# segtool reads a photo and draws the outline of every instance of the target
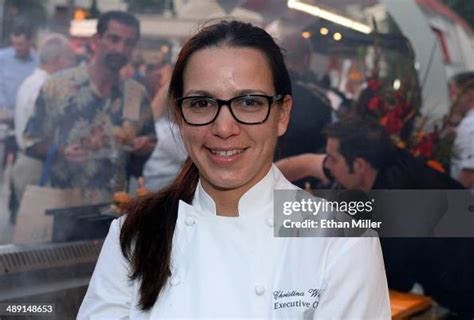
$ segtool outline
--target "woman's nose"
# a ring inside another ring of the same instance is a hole
[[[216,119],[212,124],[212,133],[215,135],[220,137],[224,139],[237,134],[240,132],[240,124],[236,120],[231,113],[229,108],[227,105],[223,105],[221,108],[219,113]]]

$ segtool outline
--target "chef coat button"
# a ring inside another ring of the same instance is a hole
[[[177,276],[172,276],[171,280],[170,282],[172,286],[176,286],[180,283],[180,279],[179,276],[175,275]]]
[[[265,287],[262,285],[256,285],[255,288],[255,293],[260,296],[264,294],[265,291]]]
[[[185,223],[187,226],[191,226],[194,225],[195,221],[195,219],[193,217],[189,216],[187,218],[186,216]]]
[[[266,221],[268,227],[272,227],[274,226],[274,222],[273,218],[267,218]]]

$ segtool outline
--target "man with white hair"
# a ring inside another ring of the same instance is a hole
[[[33,113],[35,102],[43,84],[50,75],[64,69],[74,66],[75,62],[75,58],[74,53],[70,45],[68,38],[58,33],[53,33],[46,36],[40,44],[39,51],[39,56],[40,64],[29,77],[24,80],[20,86],[17,94],[14,118],[16,139],[19,149],[18,159],[15,163],[12,174],[12,189],[10,202],[11,216],[11,222],[15,222],[15,215],[25,189],[28,184],[37,184],[40,178],[42,167],[41,161],[28,156],[24,153],[25,147],[23,139],[23,133],[26,127],[28,120]]]

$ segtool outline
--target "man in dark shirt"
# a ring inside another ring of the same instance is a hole
[[[283,40],[282,45],[286,51],[286,61],[289,71],[292,83],[293,99],[293,106],[291,111],[290,120],[286,134],[279,142],[276,154],[277,158],[280,159],[305,153],[312,153],[324,150],[325,142],[325,138],[322,132],[323,128],[331,121],[331,107],[323,91],[314,83],[307,80],[307,76],[311,63],[312,49],[308,40],[304,39],[301,35],[291,35]],[[304,188],[305,182],[310,182],[314,188],[315,179],[303,179],[294,183]]]
[[[448,176],[430,168],[407,152],[393,147],[386,130],[373,120],[355,117],[329,125],[325,132],[327,136],[327,158],[325,165],[336,181],[346,189],[359,189],[365,191],[395,189],[426,189],[430,190],[463,189],[462,185]],[[426,294],[431,296],[439,303],[447,307],[459,316],[473,318],[474,308],[472,304],[474,276],[473,270],[474,260],[474,250],[471,239],[457,238],[380,238],[383,251],[389,287],[408,292],[415,283],[420,283]],[[431,228],[441,219],[440,212],[436,213],[431,210],[430,203],[439,199],[432,199],[419,213]]]
[[[354,117],[329,125],[325,131],[327,138],[327,157],[323,154],[308,154],[288,158],[280,161],[276,164],[288,179],[295,180],[307,175],[311,175],[323,180],[331,178],[336,181],[338,187],[348,190],[374,191],[370,196],[374,196],[376,210],[374,220],[380,221],[390,229],[391,237],[384,237],[386,230],[380,230],[382,248],[389,287],[396,290],[407,291],[411,290],[416,282],[421,284],[425,294],[432,296],[437,302],[451,310],[454,316],[472,319],[474,312],[472,301],[474,294],[474,246],[471,238],[428,238],[442,218],[446,218],[447,201],[446,194],[459,193],[455,189],[463,189],[462,185],[448,176],[429,167],[406,151],[394,147],[385,129],[372,119],[365,119]],[[367,196],[358,192],[345,193],[338,194],[340,198],[351,195]],[[381,202],[380,194],[386,195]]]

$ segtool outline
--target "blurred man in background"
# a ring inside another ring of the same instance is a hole
[[[120,69],[129,62],[140,35],[139,22],[133,15],[119,11],[111,11],[103,14],[98,19],[97,32],[92,38],[93,56],[89,64],[70,69],[52,76],[43,86],[36,103],[33,117],[29,121],[24,135],[27,154],[46,161],[45,172],[47,176],[43,176],[41,180],[47,180],[54,187],[60,189],[76,188],[84,191],[85,203],[111,201],[114,192],[127,190],[127,168],[131,167],[131,161],[145,161],[153,150],[156,141],[152,114],[146,89],[133,79],[121,80]]]
[[[381,213],[383,225],[393,233],[389,236],[380,238],[389,287],[401,291],[410,291],[416,283],[421,285],[425,293],[462,318],[472,318],[474,311],[472,303],[474,274],[472,266],[474,261],[474,250],[471,239],[457,238],[421,238],[430,235],[445,213],[446,205],[444,197],[438,197],[444,190],[463,189],[462,185],[450,177],[431,168],[405,150],[394,147],[386,130],[374,120],[369,118],[351,117],[329,125],[325,131],[327,138],[327,158],[317,154],[307,154],[282,160],[276,164],[290,180],[309,172],[322,180],[333,179],[342,189],[370,191],[380,190],[434,190],[422,194],[426,199],[408,200],[398,195],[402,193],[386,193],[391,196],[383,199],[387,202],[382,209],[388,210]],[[416,231],[417,238],[401,237],[407,229]]]
[[[18,88],[25,78],[31,74],[38,63],[38,57],[33,48],[34,31],[31,25],[24,19],[18,19],[13,26],[10,35],[11,46],[0,50],[0,116],[13,118],[14,114],[15,101]]]
[[[4,142],[4,146],[0,146],[0,160],[0,173],[8,165],[13,163],[17,150],[13,128],[13,122],[15,103],[18,88],[25,78],[31,74],[38,63],[38,58],[33,49],[34,30],[31,24],[23,18],[18,17],[14,22],[9,37],[11,46],[0,50],[0,123],[2,131],[7,132]]]
[[[23,134],[28,120],[32,114],[36,100],[43,84],[51,74],[75,65],[75,56],[68,39],[65,36],[55,33],[46,36],[40,44],[38,52],[40,64],[29,77],[28,76],[19,87],[16,101],[14,122],[16,141],[19,148],[19,153],[12,172],[10,207],[11,213],[11,222],[15,223],[15,216],[20,202],[25,189],[28,184],[38,184],[40,178],[42,166],[42,161],[25,155],[25,145],[23,139]]]
[[[293,106],[291,112],[290,120],[286,134],[279,142],[278,149],[275,155],[280,159],[305,153],[312,153],[324,151],[325,142],[325,138],[322,132],[325,125],[331,122],[331,106],[324,93],[316,84],[309,80],[308,74],[311,66],[312,48],[309,40],[304,38],[299,34],[292,34],[284,39],[280,45],[286,50],[285,61],[288,67],[292,84],[293,98]],[[293,183],[303,188],[306,184],[311,184],[315,187],[316,179],[304,179]]]
[[[422,228],[433,229],[441,219],[446,209],[443,197],[437,197],[439,190],[463,189],[462,185],[450,177],[431,168],[405,150],[393,147],[386,130],[375,121],[370,119],[352,118],[332,124],[326,129],[327,141],[327,157],[326,165],[336,181],[346,189],[375,190],[407,189],[416,190],[434,190],[429,193],[423,193],[427,200],[419,199],[410,203],[410,209],[405,207],[405,211],[414,213],[406,222],[406,229],[422,221]],[[396,290],[409,291],[417,283],[421,285],[425,294],[430,296],[461,318],[473,318],[474,308],[472,304],[474,275],[472,265],[474,261],[474,248],[470,238],[388,238],[380,238],[381,241],[389,287]],[[397,203],[407,204],[406,199],[389,199],[391,204],[387,207],[390,213],[384,213],[391,218],[400,219],[401,213],[390,209],[397,207]],[[429,232],[420,231],[419,236],[426,237]]]

